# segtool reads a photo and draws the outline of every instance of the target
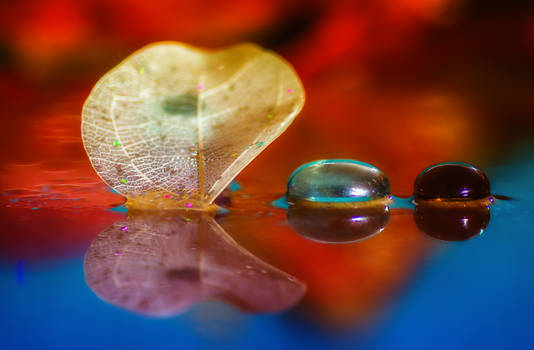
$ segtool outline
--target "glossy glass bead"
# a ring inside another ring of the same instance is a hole
[[[287,199],[289,203],[295,203],[296,201],[303,200],[317,202],[341,202],[364,201],[381,198],[389,195],[390,191],[389,181],[386,177],[380,170],[373,166],[365,163],[353,160],[334,160],[321,160],[305,164],[298,168],[291,176],[288,182],[287,191]]]
[[[453,199],[480,199],[490,196],[490,185],[487,176],[481,171],[472,165],[464,163],[442,163],[430,167],[423,171],[417,178],[414,185],[414,197],[417,199]]]

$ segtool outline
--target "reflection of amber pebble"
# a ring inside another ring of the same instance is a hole
[[[486,206],[453,206],[447,207],[441,206],[429,205],[419,202],[414,213],[414,219],[416,224],[420,231],[437,239],[448,241],[461,241],[469,239],[483,232],[490,220],[490,209]]]
[[[453,199],[478,199],[486,197],[490,195],[490,187],[488,178],[483,172],[471,165],[463,163],[441,163],[428,168],[421,173],[417,178],[414,185],[414,196],[418,199],[434,199],[438,198]]]
[[[302,236],[311,240],[326,243],[347,243],[359,241],[369,238],[375,234],[381,232],[387,224],[389,220],[390,214],[388,206],[384,204],[377,204],[379,205],[356,207],[358,208],[336,208],[314,207],[302,205],[294,205],[290,206],[287,213],[289,222],[296,232]]]

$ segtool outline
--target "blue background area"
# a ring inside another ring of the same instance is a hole
[[[531,316],[534,312],[534,265],[532,261],[534,240],[531,222],[534,217],[534,212],[528,205],[534,201],[534,161],[524,157],[509,165],[489,170],[493,193],[515,197],[513,201],[501,202],[493,208],[490,225],[482,235],[466,242],[456,243],[445,243],[398,298],[379,324],[364,337],[356,332],[339,335],[320,331],[317,325],[298,321],[286,314],[274,315],[254,315],[242,314],[229,307],[215,303],[201,305],[180,316],[155,320],[133,314],[100,301],[86,286],[83,275],[83,258],[37,264],[11,262],[0,265],[0,349],[101,349],[120,348],[137,349],[244,348],[267,349],[402,349],[475,349],[534,348],[534,334],[531,330]]]

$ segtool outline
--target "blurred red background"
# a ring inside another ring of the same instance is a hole
[[[285,134],[248,166],[240,176],[247,192],[260,201],[262,194],[283,194],[287,177],[299,164],[321,158],[354,158],[377,166],[388,175],[395,195],[410,195],[416,174],[429,165],[443,161],[467,161],[483,167],[507,161],[506,156],[531,139],[534,126],[533,108],[534,8],[529,1],[409,0],[342,1],[313,0],[129,1],[101,1],[34,0],[4,3],[0,12],[0,114],[1,218],[0,255],[10,259],[38,259],[80,255],[95,235],[123,214],[104,210],[122,203],[122,197],[109,192],[93,171],[80,144],[80,114],[82,103],[98,78],[132,52],[153,41],[174,40],[214,49],[242,41],[252,41],[278,52],[293,64],[308,92],[304,110]],[[309,292],[305,303],[319,314],[337,322],[367,317],[408,279],[432,243],[416,231],[409,214],[396,215],[385,233],[361,244],[341,247],[320,245],[296,236],[284,222],[283,211],[251,222],[228,216],[221,223],[240,243],[264,259],[309,283]],[[264,205],[241,199],[236,203],[252,211]]]

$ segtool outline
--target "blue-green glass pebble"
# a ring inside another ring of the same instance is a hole
[[[382,198],[390,195],[390,187],[389,182],[385,175],[377,168],[369,164],[354,160],[334,159],[329,160],[320,160],[305,164],[298,168],[289,178],[287,189],[287,199],[289,203],[294,203],[300,200],[319,202],[343,202],[364,201]]]

